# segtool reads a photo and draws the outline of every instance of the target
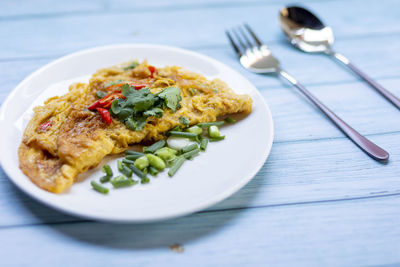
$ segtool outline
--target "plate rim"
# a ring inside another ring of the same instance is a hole
[[[94,216],[89,214],[81,213],[73,209],[62,207],[50,202],[46,199],[18,183],[18,179],[14,179],[10,168],[4,166],[3,158],[0,154],[0,165],[8,178],[18,189],[22,191],[30,197],[45,205],[46,206],[66,214],[81,218],[104,222],[119,223],[143,223],[163,221],[175,218],[181,217],[201,211],[213,206],[236,193],[247,184],[255,177],[267,160],[270,154],[274,140],[274,123],[271,111],[267,102],[256,87],[243,75],[226,64],[208,56],[197,52],[175,46],[145,43],[137,43],[133,44],[127,43],[118,43],[101,46],[97,46],[76,51],[55,59],[34,71],[27,76],[12,89],[3,102],[0,109],[0,125],[5,122],[4,114],[9,101],[13,98],[17,91],[27,83],[34,77],[40,74],[55,65],[69,58],[78,56],[82,54],[97,52],[104,50],[113,49],[142,47],[160,49],[166,49],[202,58],[206,61],[219,65],[229,69],[236,75],[246,80],[255,89],[254,92],[260,99],[266,110],[267,119],[270,123],[268,129],[270,140],[262,158],[258,162],[254,168],[236,184],[230,187],[214,197],[210,201],[206,201],[196,207],[184,212],[171,212],[171,215],[155,218],[133,219],[128,218],[124,219],[119,218],[115,219],[104,216]]]

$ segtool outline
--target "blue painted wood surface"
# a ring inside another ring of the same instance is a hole
[[[106,44],[143,42],[173,45],[193,50],[210,56],[235,68],[255,84],[270,105],[275,121],[275,142],[270,157],[256,177],[240,191],[221,203],[196,214],[160,223],[137,225],[116,225],[93,222],[59,213],[36,202],[15,188],[0,168],[0,266],[66,266],[77,265],[108,266],[116,264],[135,266],[314,266],[351,266],[400,264],[400,112],[348,71],[322,55],[310,55],[298,52],[287,44],[281,32],[277,18],[279,8],[290,1],[233,0],[105,1],[2,0],[0,6],[0,104],[15,86],[29,73],[60,56],[82,49]],[[350,58],[363,70],[395,94],[400,97],[400,6],[397,0],[341,0],[319,1],[302,1],[332,26],[336,36],[335,48]],[[392,153],[389,164],[380,164],[370,159],[350,142],[301,96],[287,84],[272,77],[248,73],[238,64],[223,34],[224,29],[246,20],[269,45],[286,69],[296,77],[333,110],[355,128]],[[177,242],[185,248],[182,253],[173,252],[168,247]]]

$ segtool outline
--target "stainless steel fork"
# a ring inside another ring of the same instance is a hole
[[[231,44],[237,55],[242,66],[248,70],[255,73],[274,73],[278,74],[292,84],[301,92],[327,116],[345,135],[357,145],[367,154],[375,160],[384,161],[388,160],[389,156],[388,152],[376,145],[356,131],[336,115],[314,96],[300,83],[296,79],[281,68],[278,60],[273,56],[271,52],[265,44],[263,44],[253,31],[246,23],[242,26],[235,29],[227,30],[226,34]]]

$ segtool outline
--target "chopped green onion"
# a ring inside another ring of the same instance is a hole
[[[194,149],[183,154],[182,155],[183,157],[187,159],[198,154],[200,151],[200,150],[201,149],[198,148]]]
[[[118,168],[119,172],[123,174],[128,177],[132,177],[132,170],[125,165],[122,164],[122,162],[126,163],[127,164],[131,164],[128,162],[129,163],[125,162],[128,160],[124,159],[123,160],[123,161],[118,160],[117,165],[118,163]]]
[[[198,145],[195,143],[192,144],[187,146],[182,149],[182,153],[185,153],[195,149],[198,148]]]
[[[198,135],[202,134],[203,131],[202,128],[196,125],[195,125],[193,126],[192,126],[185,130],[188,132],[191,133]]]
[[[205,127],[215,126],[219,126],[224,125],[225,122],[223,121],[217,121],[215,122],[207,122],[196,124],[200,127],[207,128]]]
[[[171,129],[171,131],[177,131],[181,132],[183,130],[181,126],[179,125]]]
[[[112,177],[113,176],[106,175],[104,177],[103,175],[100,179],[100,182],[103,183],[109,182]]]
[[[102,91],[97,91],[96,94],[97,98],[101,99],[102,98],[107,95],[106,94],[106,93]]]
[[[92,184],[93,189],[100,193],[105,194],[107,194],[109,191],[109,189],[104,187],[100,184],[95,181],[91,181],[91,186]]]
[[[125,166],[124,165],[123,170],[121,173],[128,177],[132,177],[132,171],[129,167]]]
[[[123,166],[122,161],[118,160],[117,163],[118,170],[121,172],[123,170]]]
[[[165,169],[166,166],[163,160],[159,157],[152,154],[146,154],[146,156],[150,165],[158,169],[158,170],[162,170]]]
[[[154,176],[158,174],[158,170],[154,167],[153,166],[149,166],[148,169],[149,173]]]
[[[105,165],[102,167],[102,171],[108,176],[113,176],[113,173],[111,167],[109,165]]]
[[[129,155],[137,155],[144,156],[144,153],[139,152],[131,150],[128,150],[124,152],[126,153],[124,154]]]
[[[181,137],[189,138],[193,140],[199,139],[198,138],[197,134],[186,132],[170,131],[166,134],[170,135],[168,136]]]
[[[127,164],[125,165],[134,164],[134,161],[133,160],[125,159],[127,158],[123,159],[122,158],[122,163]]]
[[[130,163],[129,167],[139,178],[143,179],[147,178],[146,174],[144,173],[133,165],[131,164]]]
[[[146,153],[153,153],[165,146],[165,140],[159,140],[159,141],[155,143],[150,146],[143,149],[143,152]]]
[[[203,140],[202,138],[200,145],[200,149],[201,151],[205,151],[207,147],[209,140],[210,139],[205,138]]]
[[[146,184],[150,182],[150,179],[148,177],[144,177],[146,178],[141,179],[141,183],[143,184]]]
[[[218,136],[220,137],[210,138],[210,142],[214,142],[224,140],[225,138],[225,136]]]
[[[168,147],[163,147],[165,148],[160,149],[155,152],[155,154],[166,162],[168,162],[176,158],[177,151]]]
[[[232,123],[236,122],[236,120],[230,117],[228,117],[223,120],[228,123]]]
[[[131,186],[137,183],[133,180],[122,175],[116,177],[111,180],[111,183],[115,189],[116,188]]]
[[[145,155],[127,155],[126,157],[125,155],[125,159],[130,161],[134,161],[139,158]]]
[[[169,176],[172,177],[182,165],[186,159],[185,158],[181,156],[182,157],[178,157],[176,161],[173,164],[169,170],[168,173]]]
[[[149,161],[147,157],[145,156],[143,156],[135,160],[134,165],[137,168],[141,170],[143,170],[149,166]]]
[[[217,126],[213,125],[208,128],[208,133],[211,138],[217,138],[221,136],[220,133],[220,132]]]

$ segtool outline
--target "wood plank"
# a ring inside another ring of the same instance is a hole
[[[238,192],[226,200],[209,209],[214,210],[294,204],[296,203],[364,197],[395,194],[400,194],[400,181],[398,177],[398,168],[400,160],[400,145],[397,141],[400,137],[400,133],[376,136],[371,136],[371,139],[386,148],[391,154],[391,161],[386,166],[369,158],[350,142],[346,139],[334,139],[274,144],[270,157],[261,170],[251,182]],[[0,173],[0,213],[2,217],[0,226],[6,226],[67,221],[73,221],[77,219],[59,213],[38,203],[20,192],[9,182],[4,173]]]
[[[63,54],[89,47],[115,43],[132,43],[145,42],[165,44],[187,47],[194,46],[226,45],[226,38],[223,33],[226,28],[231,27],[242,21],[246,21],[251,24],[264,40],[271,41],[283,40],[283,36],[276,18],[281,4],[276,3],[263,8],[259,6],[201,8],[184,10],[176,9],[141,12],[133,10],[128,12],[120,13],[90,14],[83,16],[70,16],[35,18],[20,20],[6,20],[2,22],[3,27],[0,33],[0,38],[8,41],[0,44],[0,58]],[[354,1],[349,8],[343,9],[344,1],[313,3],[311,7],[315,10],[331,24],[338,38],[354,38],[358,36],[377,34],[391,34],[400,32],[400,26],[397,22],[398,14],[397,10],[389,7],[397,5],[394,0],[382,0],[380,5],[373,9],[363,7],[373,4],[373,0]],[[132,20],[136,22],[125,26],[121,26],[121,22],[127,22]],[[187,29],[195,29],[195,34],[190,34]],[[186,23],[175,23],[177,18]],[[25,43],[29,40],[29,46]],[[151,23],[148,22],[151,16]],[[353,15],[357,12],[357,16]]]
[[[33,262],[41,266],[51,266],[56,262],[58,266],[69,266],[73,264],[96,266],[112,265],[147,266],[202,266],[206,263],[211,266],[357,266],[393,264],[400,264],[400,257],[398,245],[400,238],[400,226],[397,219],[400,211],[399,201],[400,196],[349,201],[240,210],[197,214],[161,223],[136,225],[114,225],[88,222],[82,223],[48,225],[0,229],[0,239],[5,249],[0,250],[0,255],[5,266],[29,265]],[[182,244],[184,250],[182,254],[173,252],[167,247],[177,243]]]
[[[103,1],[99,0],[86,1],[76,0],[71,0],[67,2],[46,0],[38,0],[34,1],[24,0],[2,0],[0,3],[0,19],[11,18],[15,19],[19,16],[36,15],[41,15],[67,13],[80,13],[84,12],[87,13],[104,10],[104,6]]]

